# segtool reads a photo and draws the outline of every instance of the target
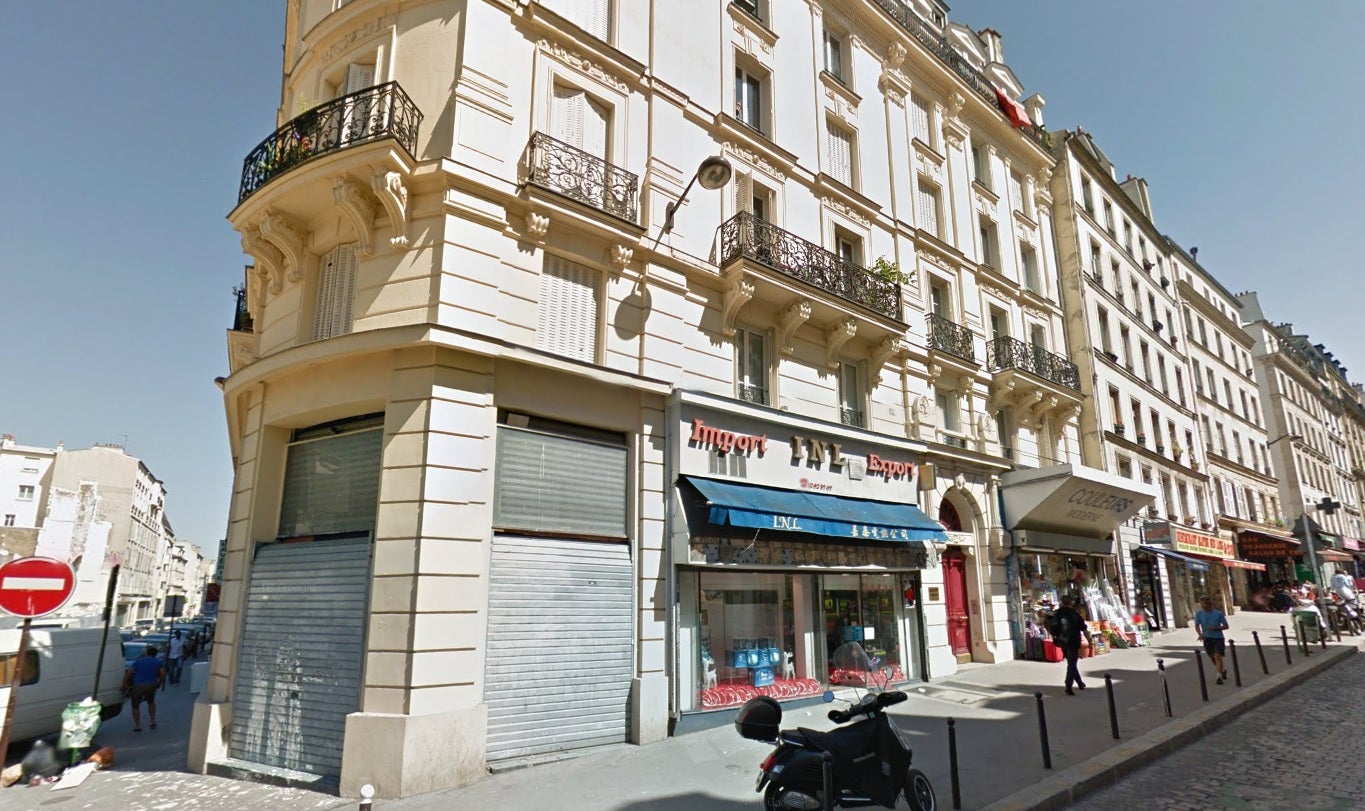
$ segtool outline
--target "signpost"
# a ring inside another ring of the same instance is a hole
[[[17,695],[23,680],[24,666],[29,642],[32,619],[50,614],[65,605],[74,592],[75,574],[69,563],[45,557],[29,557],[11,561],[0,567],[0,609],[12,615],[24,618],[0,741],[0,758],[5,757],[9,743],[12,718],[15,710]]]

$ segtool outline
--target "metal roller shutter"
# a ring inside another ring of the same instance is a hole
[[[367,534],[350,539],[264,545],[257,551],[251,572],[233,695],[233,716],[229,741],[231,756],[245,761],[332,777],[340,775],[346,715],[358,710],[370,565],[371,542]]]
[[[633,675],[632,569],[628,544],[562,540],[495,537],[491,560],[485,699],[488,709],[487,759],[496,760],[622,742],[628,739],[630,686]]]

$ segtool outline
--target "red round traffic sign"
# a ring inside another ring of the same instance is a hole
[[[29,557],[11,561],[0,567],[0,609],[13,615],[32,618],[40,617],[58,610],[68,601],[74,592],[75,578],[74,571],[68,563],[45,557]]]

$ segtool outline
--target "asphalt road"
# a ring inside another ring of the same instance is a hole
[[[1365,772],[1360,763],[1360,753],[1365,750],[1365,730],[1358,721],[1359,697],[1365,694],[1365,655],[1356,655],[1240,717],[1213,734],[1128,776],[1116,785],[1070,807],[1082,811],[1109,811],[1140,808],[1146,811],[1210,811],[1216,809],[1243,811],[1318,811],[1358,809],[1365,805]]]

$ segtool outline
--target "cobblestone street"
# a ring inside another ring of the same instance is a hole
[[[1200,741],[1154,763],[1070,808],[1091,811],[1138,808],[1171,811],[1203,811],[1207,809],[1235,809],[1247,811],[1360,809],[1365,792],[1365,770],[1360,769],[1359,754],[1365,741],[1365,731],[1351,722],[1356,711],[1354,699],[1365,691],[1365,655],[1353,657],[1257,708]]]

